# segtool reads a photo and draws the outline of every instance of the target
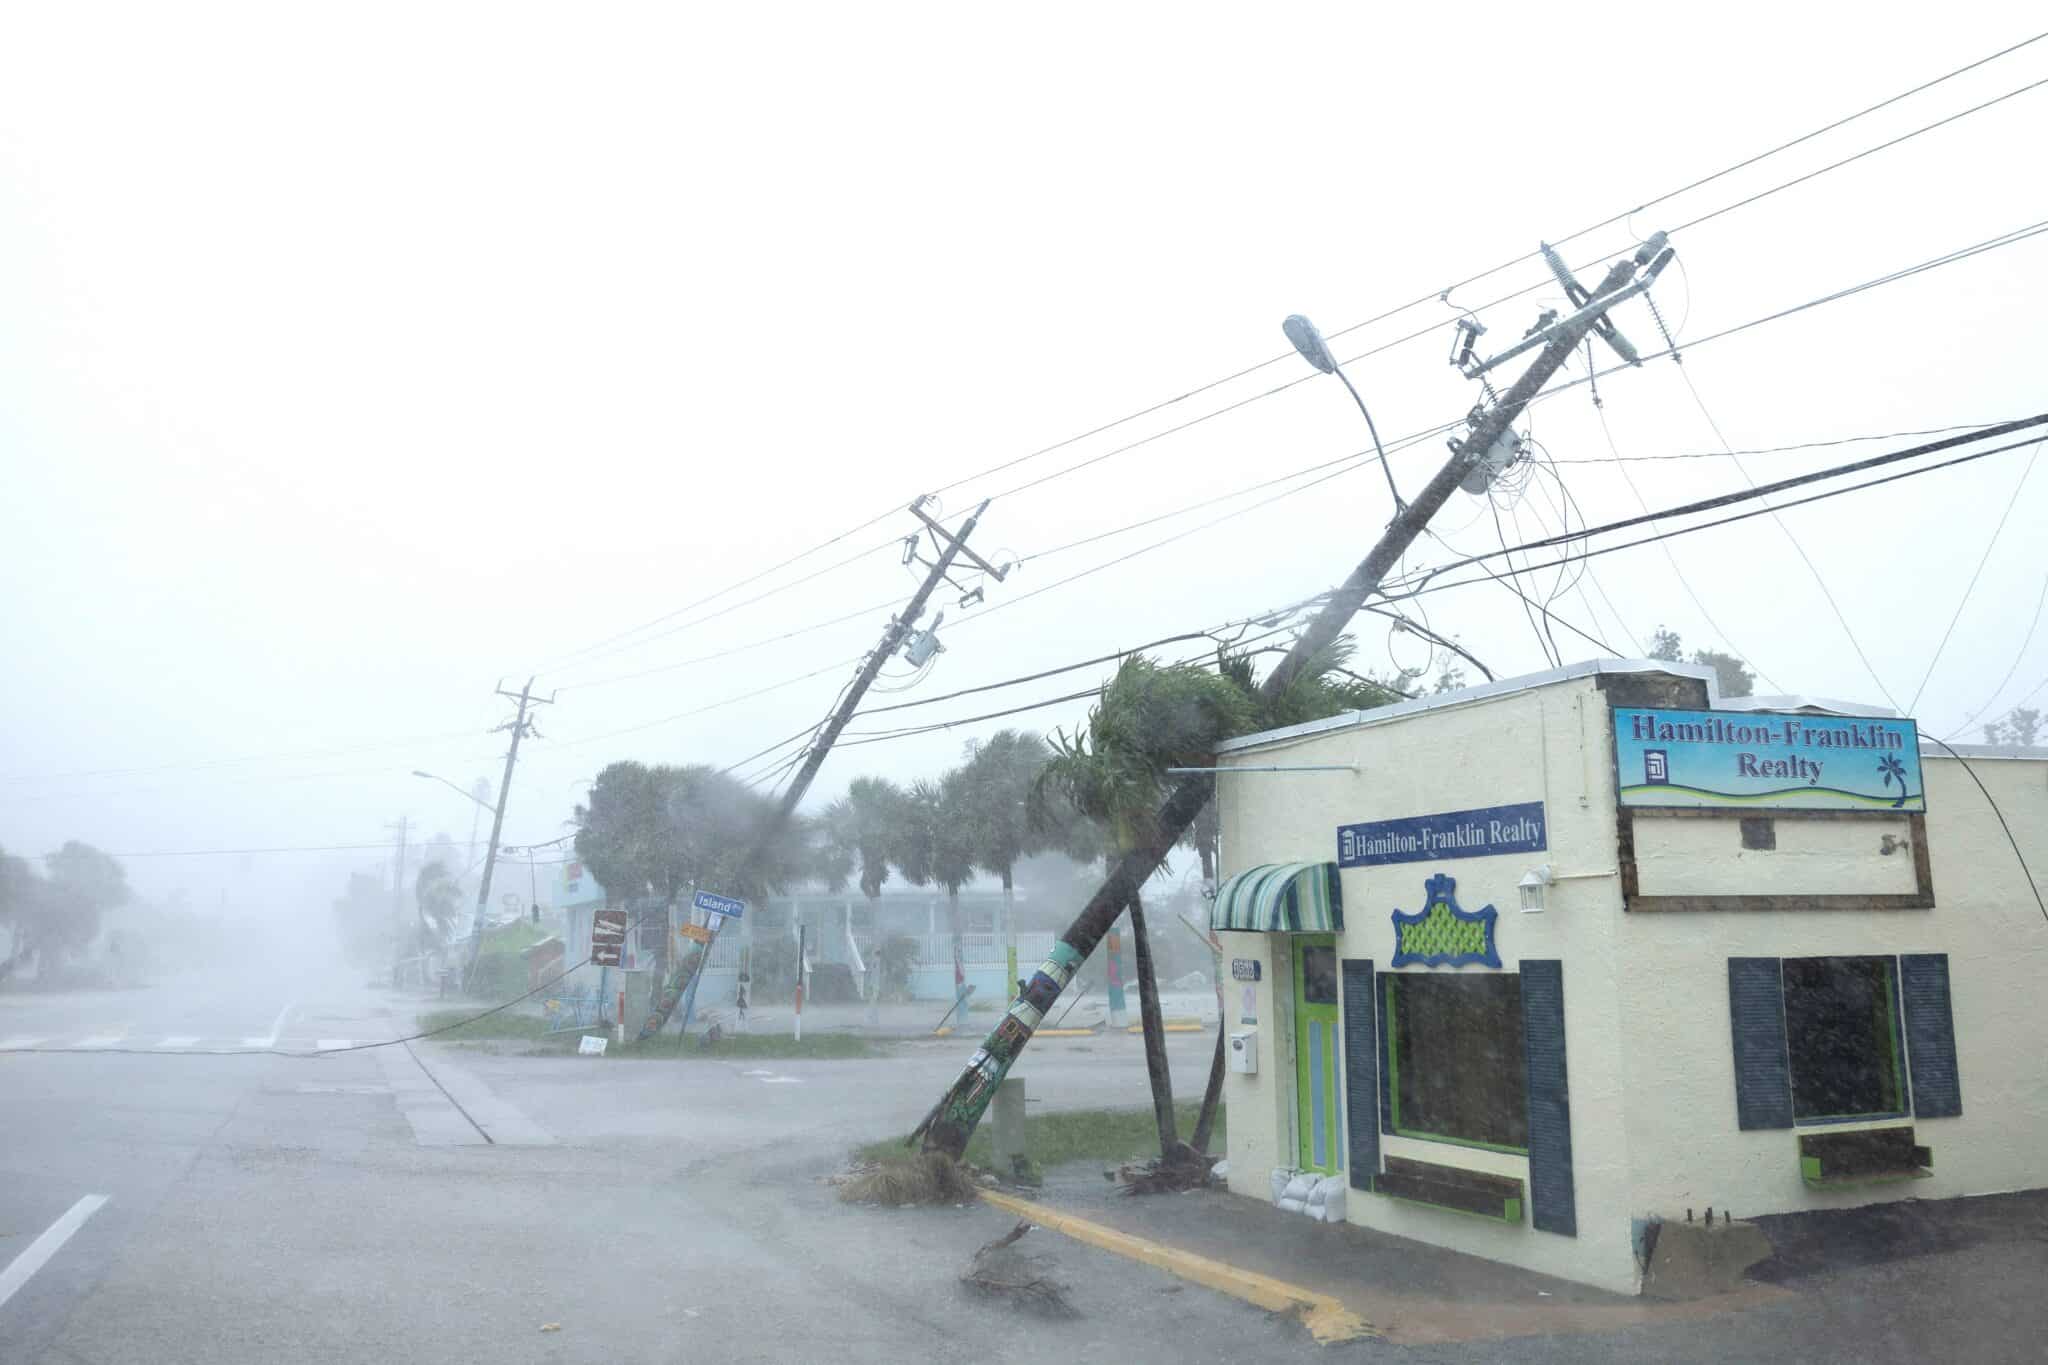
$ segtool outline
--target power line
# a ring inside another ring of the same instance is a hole
[[[1772,516],[1810,573],[1854,651],[1883,696],[1900,714],[1911,714],[1911,707],[1901,709],[1876,670],[1819,568],[1797,535],[1791,531],[1773,509]],[[1689,369],[1680,364],[1679,372],[1696,406],[1716,438],[1731,452],[1730,459],[1743,478],[1754,490],[1756,483],[1740,459],[1732,455],[1732,447],[1695,385]],[[1764,506],[1771,507],[1767,499]]]
[[[1967,585],[1905,713],[1910,715],[1914,713],[1938,662],[1951,638],[2011,515],[2035,467],[2036,459],[2030,458],[2023,464],[2020,476],[1990,537]],[[2040,445],[2036,442],[2036,455]]]
[[[1571,457],[1547,456],[1552,464],[1639,464],[1668,461],[1686,461],[1784,453],[1880,441],[1940,435],[1992,426],[1996,422],[1972,422],[1947,425],[1933,428],[1906,430],[1807,441],[1782,445],[1728,450],[1710,450],[1647,454]]]
[[[556,741],[553,748],[558,749],[593,743],[646,730],[743,702],[776,690],[832,672],[861,661],[864,655],[857,655],[844,660],[701,706],[630,726],[576,739]]]
[[[1553,246],[1566,245],[1665,202],[1747,168],[2047,38],[2046,31],[2010,45],[1675,188],[1555,240]],[[1115,420],[964,476],[934,490],[944,492],[1046,455],[1292,358],[1292,351],[1283,352]],[[1450,295],[1460,289],[1539,257],[1539,252],[1524,252],[1461,280],[1326,334],[1333,340]],[[2032,88],[2028,86],[1916,130],[1852,157],[1693,220],[1688,225],[1696,225],[1833,170],[1853,160],[1893,146]],[[1273,395],[1316,377],[1312,372],[1262,393],[1246,402]],[[1431,333],[1448,324],[1437,324],[1399,340],[1406,341]],[[1487,308],[1542,287],[1541,283],[1493,302]],[[1213,417],[1245,405],[1240,401],[1208,415]],[[1012,493],[1038,484],[1042,479],[1013,488]],[[1172,430],[1183,430],[1194,423],[1183,423]],[[1376,349],[1354,359],[1377,353]]]
[[[1800,506],[1922,475],[2037,444],[2036,440],[2023,440],[1989,449],[1780,504],[1780,510]],[[1588,558],[1770,514],[1771,508],[1765,507],[1670,531],[1664,531],[1617,545],[1582,550],[1577,553]],[[1576,539],[1643,522],[1753,499],[1756,492],[1738,492],[1708,501],[1590,529],[1571,537]],[[1455,580],[1446,584],[1432,584],[1433,577],[1454,568],[1477,566],[1453,562],[1414,576],[1420,585],[1406,592],[1384,594],[1388,600],[1402,600],[1427,593],[1476,584],[1480,579]],[[1800,483],[1835,477],[1852,470],[1869,467],[1869,461],[1807,475]],[[1571,562],[1569,555],[1553,562],[1514,572],[1535,572]],[[1544,542],[1532,542],[1515,549],[1539,548]],[[1767,485],[1765,491],[1779,491],[1782,485]],[[2034,421],[2048,421],[2048,416]]]
[[[1910,87],[1559,238],[1552,245],[1571,243],[1679,196],[1736,173],[2048,38],[2044,31]],[[931,491],[941,494],[1061,450],[1159,412],[1290,358],[1291,352],[1277,354],[1111,420],[945,483]],[[765,569],[669,612],[549,662],[542,672],[556,672],[561,664],[623,640],[760,580],[883,521],[897,512],[891,508]],[[2032,90],[2044,82],[2034,82],[1687,221],[1681,227],[1697,226]],[[1022,491],[1284,391],[1315,377],[1310,373],[1048,476],[1018,484],[1004,494]],[[1328,334],[1332,338],[1347,335],[1423,305],[1537,257],[1538,253],[1527,252]],[[1361,354],[1347,364],[1435,331],[1445,324],[1437,324]],[[1540,282],[1483,306],[1492,307],[1543,287]]]
[[[893,596],[829,619],[712,653],[666,663],[627,673],[562,685],[558,691],[575,691],[630,681],[730,657],[865,617],[900,602],[900,596]]]
[[[900,538],[892,538],[773,588],[662,630],[600,653],[583,651],[590,661],[616,656],[720,618],[841,569],[884,550],[901,544]],[[542,673],[559,672],[566,665],[558,664]],[[687,609],[683,609],[658,619],[667,620]]]
[[[2048,920],[2048,902],[2044,902],[2040,888],[2033,875],[2019,843],[2011,829],[2002,810],[1968,761],[1942,740],[1929,736],[1933,741],[1959,762],[1990,806],[2008,840],[2027,885],[2035,900],[2044,920]]]
[[[1951,732],[1950,737],[1959,734],[1988,710],[2013,677],[2024,658],[2039,625],[2044,606],[2048,606],[2048,573],[2044,573],[2042,587],[2027,631],[2006,673],[1984,702]],[[2043,686],[2048,686],[2047,678],[2021,699],[2021,705]],[[1996,719],[2001,720],[2011,714],[2010,710]]]

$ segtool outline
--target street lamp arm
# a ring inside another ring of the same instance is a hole
[[[449,780],[421,770],[413,770],[411,775],[440,782],[486,810],[495,813],[496,807],[477,798],[466,790]]]

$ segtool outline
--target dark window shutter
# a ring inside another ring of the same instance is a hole
[[[1527,1134],[1532,1224],[1536,1229],[1568,1236],[1577,1236],[1561,960],[1524,960],[1520,965],[1527,1082]]]
[[[1343,1051],[1349,1152],[1349,1186],[1370,1192],[1380,1163],[1378,1118],[1374,1108],[1378,1091],[1375,1073],[1379,1070],[1377,1012],[1374,965],[1370,960],[1343,959],[1341,966],[1342,984]]]
[[[1792,1128],[1793,1110],[1784,1016],[1781,968],[1778,958],[1729,958],[1728,971],[1738,1125],[1742,1130]]]
[[[1394,1043],[1386,1028],[1388,1016],[1388,992],[1392,973],[1379,973],[1376,979],[1375,1000],[1381,1048],[1376,1055],[1378,1059],[1378,1083],[1380,1126],[1381,1132],[1392,1135],[1393,1099],[1391,1087],[1392,1067],[1384,1051]]]
[[[1914,1116],[1918,1118],[1953,1117],[1963,1113],[1952,1015],[1948,956],[1944,954],[1901,955],[1900,979]]]

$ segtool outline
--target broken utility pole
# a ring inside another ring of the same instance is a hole
[[[1584,305],[1563,320],[1546,320],[1508,354],[1541,345],[1537,359],[1489,410],[1476,409],[1470,429],[1428,485],[1396,515],[1367,556],[1338,587],[1260,687],[1267,700],[1283,693],[1312,658],[1333,642],[1460,484],[1489,457],[1522,411],[1616,303],[1643,291],[1672,256],[1659,232],[1631,257],[1615,263]],[[1131,898],[1156,870],[1212,796],[1213,772],[1185,775],[1160,807],[1149,838],[1125,854],[1034,975],[1026,991],[970,1058],[965,1068],[912,1134],[925,1148],[959,1157],[996,1091],[1043,1016]],[[1473,377],[1508,357],[1504,354],[1474,368],[1460,364]]]
[[[538,737],[529,713],[535,706],[553,703],[554,697],[538,698],[531,693],[534,679],[530,677],[519,694],[509,693],[501,687],[495,690],[497,695],[516,702],[518,708],[515,718],[495,728],[490,733],[510,731],[510,740],[481,874],[468,955],[463,978],[465,992],[471,988],[480,953],[495,858],[498,848],[509,791],[521,740],[526,737]]]
[[[957,558],[966,558],[1000,583],[1008,571],[986,561],[965,546],[989,502],[985,499],[954,534],[922,511],[927,498],[921,496],[908,507],[923,523],[941,549],[921,584],[903,611],[892,617],[875,649],[868,654],[837,707],[822,726],[773,816],[759,833],[741,868],[750,868],[794,812],[843,729],[852,718],[883,667],[908,640],[931,595],[941,582],[949,582],[948,573]],[[661,989],[638,1037],[654,1037],[665,1025],[690,982],[708,961],[719,930],[713,929],[712,943],[700,945],[687,961],[678,963]],[[925,658],[938,651],[937,620],[911,642],[913,650],[925,645]],[[917,535],[913,533],[906,545],[906,565],[915,557]],[[963,593],[963,602],[979,600],[981,588]]]

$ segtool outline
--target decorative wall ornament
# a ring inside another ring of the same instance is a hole
[[[1443,873],[1430,877],[1425,884],[1425,908],[1410,914],[1397,910],[1391,915],[1395,931],[1395,953],[1391,965],[1396,968],[1407,965],[1440,966],[1480,965],[1496,969],[1503,966],[1496,947],[1497,910],[1490,903],[1477,912],[1467,912],[1457,906],[1454,878]]]

